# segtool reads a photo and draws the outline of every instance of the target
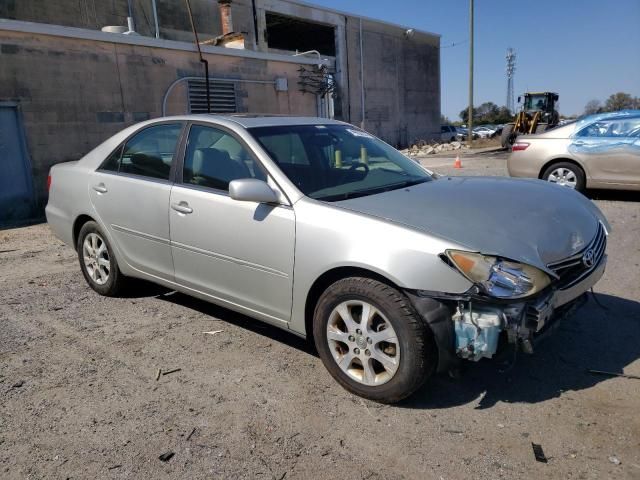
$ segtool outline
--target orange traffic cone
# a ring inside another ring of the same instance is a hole
[[[459,169],[463,168],[462,165],[459,155],[457,155],[454,164],[454,168]]]

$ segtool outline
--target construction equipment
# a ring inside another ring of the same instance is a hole
[[[559,115],[555,107],[559,97],[558,93],[546,92],[529,92],[524,94],[524,101],[521,109],[516,116],[514,123],[510,123],[504,126],[501,137],[502,146],[505,148],[511,147],[518,135],[540,133],[556,126],[559,121]],[[518,97],[518,103],[521,103],[522,97]]]

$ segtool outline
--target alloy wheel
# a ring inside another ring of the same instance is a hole
[[[92,280],[99,285],[103,285],[108,281],[111,268],[111,264],[108,250],[104,240],[98,233],[89,233],[85,238],[83,245],[83,259],[86,270]]]
[[[327,325],[327,340],[334,359],[339,368],[352,379],[366,386],[375,386],[383,384],[391,380],[399,367],[400,357],[400,347],[397,335],[391,324],[379,310],[368,302],[360,300],[349,300],[341,303],[334,308],[330,315]]]
[[[549,182],[575,189],[577,185],[577,176],[571,169],[560,167],[553,170],[549,175],[547,179]]]

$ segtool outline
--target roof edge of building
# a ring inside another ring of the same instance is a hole
[[[416,28],[398,24],[375,18],[348,12],[325,7],[302,0],[280,0],[280,1],[298,5],[339,15],[346,16],[384,25],[395,27],[406,30],[413,30],[418,33],[439,38],[442,38],[441,34],[436,33]]]
[[[128,35],[74,27],[6,19],[0,18],[0,32],[5,31],[36,34],[101,42],[142,46],[165,49],[193,52],[197,51],[195,43],[153,38],[140,35]],[[325,60],[306,57],[263,52],[245,49],[236,49],[205,45],[201,45],[202,52],[206,54],[213,54],[290,63],[316,65],[320,63],[328,64]]]

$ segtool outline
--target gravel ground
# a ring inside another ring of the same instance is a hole
[[[640,478],[640,380],[594,376],[585,372],[589,368],[640,375],[640,197],[632,195],[598,194],[596,202],[614,225],[609,245],[610,262],[604,278],[596,287],[597,303],[592,299],[530,356],[521,355],[513,367],[505,371],[495,360],[470,364],[460,380],[437,376],[412,398],[397,406],[382,406],[348,394],[331,379],[311,347],[294,336],[226,310],[147,284],[138,284],[127,298],[107,299],[96,295],[83,281],[74,252],[52,236],[46,225],[0,231],[0,478],[320,478],[335,479],[578,478]],[[452,169],[453,158],[439,156],[423,160],[427,166],[446,174],[505,174],[504,153],[465,154],[462,170]],[[530,442],[541,444],[549,463],[535,461]],[[157,370],[182,369],[156,379]],[[175,453],[167,462],[157,458],[166,451]]]

